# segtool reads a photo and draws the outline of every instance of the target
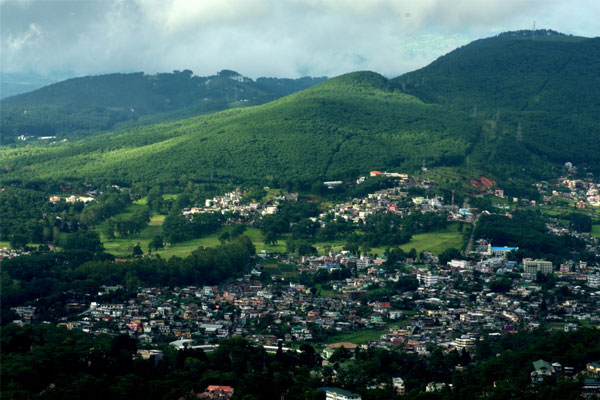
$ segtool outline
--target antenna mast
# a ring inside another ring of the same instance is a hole
[[[533,23],[532,36],[532,40],[535,41],[536,37],[536,32],[535,23],[535,19]]]

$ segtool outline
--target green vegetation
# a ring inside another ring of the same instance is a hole
[[[413,235],[411,241],[400,246],[404,251],[408,252],[411,248],[415,248],[418,253],[424,251],[431,252],[438,255],[448,248],[462,248],[464,240],[463,235],[458,229],[458,224],[452,224],[442,231],[417,234]]]
[[[239,76],[236,72],[224,70],[214,76],[204,77],[193,76],[191,71],[185,70],[146,76],[142,73],[114,74],[76,78],[50,85],[32,92],[2,100],[2,116],[0,120],[0,135],[4,144],[13,143],[18,135],[33,136],[82,137],[105,130],[157,123],[238,107],[261,104],[322,82],[325,78],[278,79],[274,78],[260,78],[255,81],[246,78],[242,81],[230,78]]]
[[[280,187],[304,185],[309,188],[316,180],[349,178],[372,169],[397,169],[416,168],[425,158],[430,164],[461,164],[479,129],[464,113],[451,111],[441,106],[424,104],[414,97],[389,90],[386,79],[376,74],[363,72],[341,76],[309,89],[262,106],[227,111],[166,124],[153,125],[99,135],[85,140],[53,146],[18,147],[14,149],[4,147],[0,152],[6,174],[2,180],[83,178],[97,182],[155,185],[194,180],[263,182]]]
[[[177,351],[168,346],[163,347],[162,360],[146,360],[136,357],[137,343],[127,335],[112,337],[105,335],[94,336],[46,324],[19,326],[11,323],[2,330],[0,339],[3,351],[2,398],[80,399],[122,398],[159,400],[176,398],[203,391],[210,384],[234,386],[236,398],[263,400],[278,399],[324,399],[324,393],[315,388],[334,385],[359,393],[365,400],[388,399],[476,399],[486,392],[486,397],[497,399],[510,397],[517,400],[538,398],[570,400],[580,398],[581,379],[572,380],[561,375],[547,379],[542,385],[531,385],[532,361],[542,359],[572,367],[578,372],[585,368],[585,364],[600,357],[600,343],[598,329],[584,328],[570,333],[535,331],[486,339],[478,344],[474,360],[466,353],[450,352],[446,354],[440,349],[433,350],[427,357],[405,353],[399,350],[373,349],[349,352],[332,366],[321,366],[321,360],[312,345],[302,344],[297,352],[280,352],[273,355],[241,338],[223,340],[214,352],[190,349]],[[402,398],[391,389],[391,377],[402,376],[406,386],[406,393]],[[429,382],[449,382],[453,386],[438,392],[423,394]],[[381,388],[367,389],[371,382],[381,383]],[[459,364],[464,368],[460,372],[454,368]],[[332,372],[334,367],[336,371],[335,381]]]
[[[596,224],[592,226],[591,235],[592,235],[596,237],[600,238],[600,224]]]
[[[470,162],[494,173],[501,178],[515,177],[523,167],[528,175],[538,175],[543,169],[544,159],[562,164],[566,161],[581,163],[597,171],[600,160],[597,106],[600,102],[600,70],[600,39],[575,38],[549,31],[542,31],[543,40],[531,41],[531,31],[521,31],[502,34],[496,37],[478,40],[453,51],[421,69],[396,78],[391,82],[396,88],[430,103],[442,104],[468,112],[484,126]],[[507,164],[517,163],[519,168],[505,169]],[[523,142],[516,142],[519,135]]]

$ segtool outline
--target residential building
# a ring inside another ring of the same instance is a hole
[[[541,359],[533,362],[534,371],[530,375],[532,384],[538,384],[548,377],[554,375],[555,371],[551,364]]]

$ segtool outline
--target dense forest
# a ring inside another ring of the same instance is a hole
[[[553,31],[538,30],[534,41],[531,31],[508,32],[491,38],[478,40],[444,55],[426,67],[403,75],[391,81],[392,85],[429,103],[443,104],[469,113],[475,118],[481,120],[484,127],[482,138],[487,148],[482,149],[492,161],[502,160],[502,152],[512,159],[529,153],[561,164],[567,161],[583,163],[597,171],[600,160],[598,105],[600,97],[600,38],[589,39],[564,35]],[[518,140],[527,151],[523,155],[515,154],[514,150],[505,148]],[[536,162],[535,158],[527,157],[520,160],[522,164]]]
[[[425,160],[430,165],[460,165],[470,151],[479,129],[468,115],[435,105],[427,105],[415,98],[390,89],[385,78],[374,73],[362,72],[344,75],[303,91],[261,106],[231,110],[174,122],[141,127],[99,135],[83,140],[51,146],[37,145],[29,147],[2,148],[4,182],[35,179],[56,180],[81,177],[99,183],[126,185],[143,183],[152,186],[190,180],[220,182],[240,181],[272,184],[276,181],[296,180],[313,182],[319,179],[351,178],[372,169],[415,169]]]
[[[112,129],[122,122],[130,126],[178,119],[238,107],[262,104],[322,82],[327,78],[307,77],[296,79],[259,78],[255,81],[230,70],[223,70],[213,76],[204,77],[194,76],[190,70],[150,75],[142,73],[112,74],[75,78],[56,83],[31,92],[3,99],[1,103],[0,134],[3,144],[13,143],[18,136],[53,136],[73,138]]]

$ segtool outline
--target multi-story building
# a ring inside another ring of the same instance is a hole
[[[523,258],[523,264],[524,272],[530,274],[536,274],[537,272],[541,272],[545,274],[553,273],[553,267],[551,261],[541,260],[537,259],[533,260],[529,258]]]
[[[600,286],[600,274],[596,273],[597,274],[593,274],[587,275],[587,279],[588,285],[589,286],[593,288],[599,288]]]

